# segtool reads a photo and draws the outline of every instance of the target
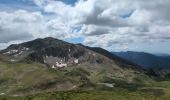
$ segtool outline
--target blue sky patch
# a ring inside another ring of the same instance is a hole
[[[125,13],[120,15],[120,17],[124,18],[128,18],[129,17],[133,14],[134,10],[131,10]]]
[[[57,1],[61,1],[67,4],[73,5],[79,0],[59,0]]]
[[[65,39],[65,41],[72,43],[76,43],[74,44],[78,43],[81,43],[85,40],[84,39],[83,37],[79,37],[77,38],[73,38]]]

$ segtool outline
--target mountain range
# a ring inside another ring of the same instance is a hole
[[[159,53],[159,55],[142,52],[138,52],[128,51],[126,52],[112,52],[112,54],[116,55],[122,58],[123,59],[125,59],[129,61],[139,65],[143,67],[144,68],[159,68],[166,69],[170,69],[170,57],[167,53],[167,55],[163,54],[165,55],[160,55]]]
[[[92,90],[97,88],[101,88],[103,86],[112,88],[114,83],[114,86],[121,88],[129,88],[134,85],[134,87],[138,86],[139,82],[147,83],[151,79],[146,75],[146,71],[136,64],[132,63],[117,56],[104,49],[96,47],[88,47],[81,44],[74,44],[68,43],[64,41],[49,37],[42,39],[41,38],[19,44],[13,44],[8,47],[0,52],[0,89],[1,87],[0,93],[10,94],[21,95],[40,92],[45,91],[52,91],[75,90],[79,90],[83,89],[88,90]],[[136,80],[137,77],[145,77],[147,80],[142,79]]]
[[[153,70],[147,70],[141,65],[128,59],[126,59],[116,53],[114,54],[104,49],[97,47],[91,47],[85,46],[81,44],[74,44],[70,43],[50,37],[45,38],[41,38],[26,42],[18,44],[13,44],[5,49],[0,51],[0,99],[12,98],[11,100],[45,100],[51,98],[51,100],[56,100],[56,98],[61,98],[57,100],[85,100],[81,98],[94,98],[93,100],[104,100],[101,98],[112,100],[115,96],[117,99],[122,98],[132,97],[136,100],[137,97],[145,99],[148,98],[153,98],[150,100],[155,100],[156,96],[161,96],[166,94],[166,87],[161,87],[158,85],[157,78],[168,79],[170,76],[169,72],[165,71]],[[80,98],[77,98],[79,94]],[[78,99],[71,99],[76,98]]]

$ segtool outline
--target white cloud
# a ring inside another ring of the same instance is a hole
[[[77,37],[84,37],[84,42],[82,43],[92,46],[96,46],[109,47],[115,44],[123,45],[124,48],[129,48],[126,46],[132,43],[137,42],[141,42],[166,41],[170,39],[170,14],[168,13],[170,8],[170,0],[136,0],[137,1],[131,0],[80,0],[73,5],[66,4],[60,0],[61,1],[55,0],[34,0],[34,2],[37,6],[41,8],[42,11],[30,12],[22,10],[15,11],[11,12],[0,12],[0,42],[9,42],[15,40],[20,40],[39,37],[52,36],[61,39]]]
[[[49,1],[51,0],[33,0],[34,3],[38,6],[42,7],[43,5]]]
[[[7,43],[12,41],[21,40],[28,40],[42,37],[51,36],[60,38],[60,39],[69,37],[69,35],[67,35],[71,30],[70,31],[70,26],[63,23],[58,19],[52,20],[50,18],[50,20],[40,12],[30,12],[23,10],[16,10],[18,11],[10,12],[4,11],[0,12],[0,43]]]
[[[9,42],[15,40],[23,40],[32,38],[35,34],[40,32],[40,28],[43,28],[41,24],[43,19],[40,13],[38,12],[29,13],[29,12],[22,10],[17,10],[19,11],[15,11],[11,13],[12,12],[4,12],[6,11],[0,12],[1,17],[0,15],[0,40],[1,44],[3,42]]]

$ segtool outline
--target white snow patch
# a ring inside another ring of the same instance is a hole
[[[12,50],[11,50],[2,54],[6,55],[4,54],[10,54],[17,53],[19,51],[15,49],[14,49]]]
[[[115,84],[113,83],[114,84],[106,83],[97,83],[100,85],[104,85],[108,87],[113,88]]]
[[[44,60],[44,63],[46,63],[46,60]]]
[[[5,93],[0,93],[0,95],[5,95]]]
[[[11,62],[15,62],[17,60],[11,59],[10,60]]]
[[[17,54],[20,55],[24,52],[22,51]]]
[[[4,54],[4,55],[12,53],[9,51],[2,54]]]
[[[30,49],[28,48],[24,49],[27,51]]]
[[[23,46],[22,51],[28,51],[30,49],[25,47],[24,47]]]
[[[78,58],[77,60],[76,58],[74,61],[75,64],[78,64],[79,62]]]
[[[55,69],[56,68],[53,64],[52,68]]]
[[[60,63],[62,62],[58,63],[60,62],[56,62],[56,66],[60,68],[65,67],[67,67],[67,64],[65,63]]]
[[[22,51],[20,52],[19,53],[14,55],[14,57],[16,57],[22,54],[24,52]]]

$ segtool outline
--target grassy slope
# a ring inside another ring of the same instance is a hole
[[[64,87],[64,84],[71,87],[72,85],[72,83],[68,81],[66,77],[64,77],[63,73],[60,71],[55,71],[48,68],[43,65],[35,63],[30,64],[20,63],[8,63],[0,62],[0,93],[10,94],[14,94],[16,93],[22,95],[22,93],[28,92],[33,93],[45,90],[47,91],[51,91],[52,89],[65,90],[65,88],[67,89],[70,87]],[[56,87],[56,85],[61,85],[59,86],[63,88]]]
[[[152,83],[151,87],[150,85],[151,88],[162,89],[165,93],[164,98],[170,98],[170,81],[159,81],[161,82],[156,82]]]
[[[17,97],[1,96],[0,99],[9,100],[169,100],[169,98],[165,98],[153,96],[152,94],[140,92],[130,92],[126,90],[116,90],[114,91],[83,91],[80,92],[76,91],[60,92],[43,93],[30,96]]]
[[[170,81],[157,82],[151,81],[148,77],[143,75],[137,74],[132,78],[133,75],[128,72],[131,70],[127,70],[119,74],[124,73],[125,78],[130,76],[135,84],[130,84],[117,78],[104,70],[97,70],[94,68],[89,67],[84,65],[83,67],[84,69],[80,68],[83,66],[77,67],[71,67],[66,69],[54,70],[48,68],[41,64],[35,63],[28,64],[22,63],[11,63],[3,61],[0,61],[0,94],[5,93],[5,95],[0,96],[0,100],[2,99],[6,100],[20,100],[18,99],[25,100],[48,100],[46,99],[55,100],[58,98],[58,100],[88,100],[86,99],[93,100],[148,100],[169,100],[170,96]],[[99,86],[92,83],[100,83],[98,82],[116,83],[116,87],[112,89],[108,89],[107,87]],[[79,92],[75,91],[65,92],[52,92],[57,90],[61,91],[75,88],[75,85],[78,90],[82,89],[89,90],[88,92]],[[145,84],[144,86],[137,88],[137,90],[128,91],[128,89],[133,89],[136,84],[141,85]],[[22,96],[30,94],[34,94],[30,96]],[[15,95],[19,95],[19,97],[14,97]],[[11,97],[8,96],[11,95]],[[164,92],[159,92],[162,91]]]

